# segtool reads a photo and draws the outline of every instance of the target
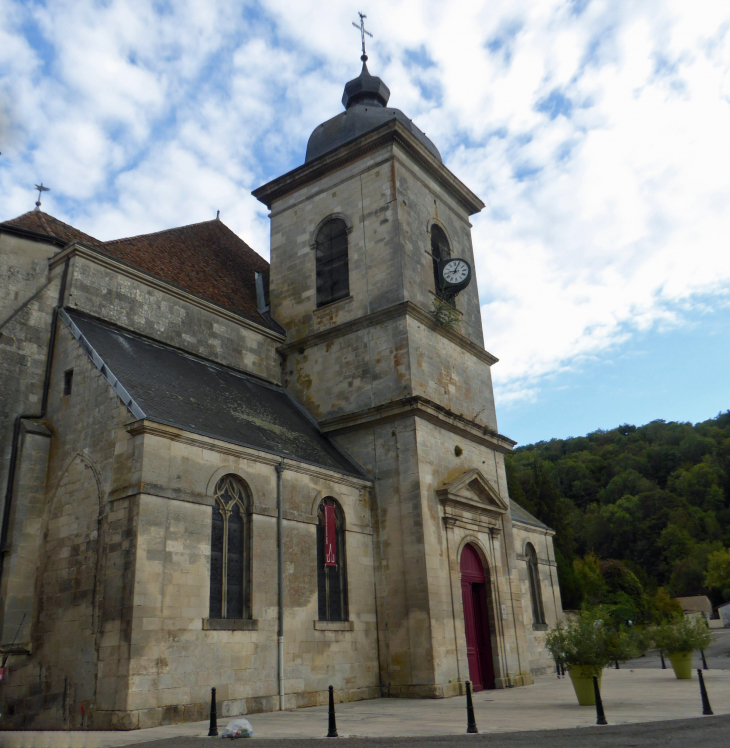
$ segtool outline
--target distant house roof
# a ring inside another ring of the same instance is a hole
[[[46,240],[60,247],[78,241],[184,290],[206,299],[253,321],[281,332],[281,328],[266,314],[261,314],[258,309],[255,279],[255,272],[262,272],[265,293],[268,297],[269,264],[221,221],[217,219],[143,235],[103,242],[41,211],[34,210],[13,219],[0,223],[0,230],[5,229],[40,240]]]
[[[711,602],[707,596],[701,595],[702,596],[680,597],[676,598],[685,613],[698,612],[705,613],[709,616],[713,613],[713,608]]]
[[[512,499],[510,501],[510,510],[513,521],[517,521],[525,524],[541,528],[541,529],[550,530],[548,526],[536,518]]]
[[[62,247],[74,241],[82,241],[92,246],[99,246],[102,242],[46,213],[39,210],[33,210],[10,220],[0,223],[0,231],[4,228],[31,235],[40,239],[46,239]]]
[[[62,316],[92,359],[110,381],[136,417],[176,427],[189,432],[256,449],[367,479],[361,468],[327,437],[321,433],[314,419],[281,387],[269,384],[241,372],[152,341],[123,329],[80,314],[72,310],[64,310]]]

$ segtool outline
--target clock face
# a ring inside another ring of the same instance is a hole
[[[442,274],[444,279],[449,283],[455,285],[463,283],[466,279],[469,273],[469,267],[465,261],[456,259],[447,263],[443,268]]]

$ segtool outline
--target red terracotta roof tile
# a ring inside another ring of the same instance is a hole
[[[35,234],[44,235],[56,240],[63,245],[76,241],[81,241],[92,246],[99,246],[100,242],[96,239],[48,214],[38,210],[33,210],[7,221],[0,223],[0,231],[4,226],[31,232]]]
[[[260,256],[218,219],[139,236],[106,242],[101,245],[102,251],[135,267],[262,324],[268,324],[258,312],[255,283],[255,272],[268,273],[269,263]]]
[[[0,224],[0,231],[6,227],[48,236],[62,244],[80,241],[149,274],[266,326],[273,326],[258,311],[254,272],[263,272],[267,297],[269,263],[259,255],[218,219],[149,234],[102,242],[41,211],[32,211]]]

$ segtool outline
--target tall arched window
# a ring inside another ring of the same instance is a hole
[[[328,496],[320,504],[318,511],[317,542],[318,619],[322,621],[348,621],[348,596],[347,581],[344,514],[337,501]]]
[[[209,618],[214,619],[239,619],[250,618],[250,526],[248,493],[242,481],[236,475],[226,475],[218,481],[215,491],[215,500],[212,511],[210,591]]]
[[[325,223],[318,231],[315,242],[316,264],[316,279],[317,307],[322,306],[344,298],[349,295],[349,280],[347,226],[344,220],[337,218],[333,218]]]
[[[433,224],[431,227],[431,250],[435,287],[436,294],[440,294],[440,279],[438,269],[439,261],[450,258],[451,252],[448,240],[443,230],[440,226]]]
[[[533,622],[536,624],[545,624],[545,619],[542,598],[538,566],[537,555],[533,545],[529,542],[526,546],[526,551],[528,574],[533,615]]]

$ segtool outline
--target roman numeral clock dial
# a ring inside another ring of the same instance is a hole
[[[465,288],[469,283],[471,279],[472,273],[469,263],[462,259],[456,258],[457,259],[441,260],[440,265],[441,291],[449,295],[454,296]]]

